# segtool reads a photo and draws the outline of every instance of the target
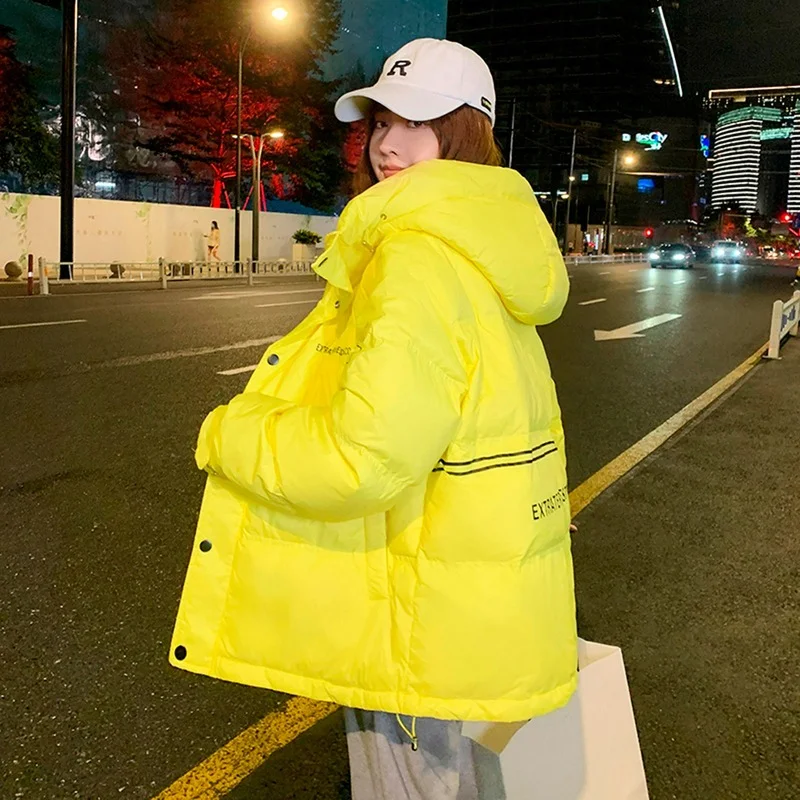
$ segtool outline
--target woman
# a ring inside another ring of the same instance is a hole
[[[212,221],[210,232],[207,237],[208,241],[207,250],[208,248],[208,255],[207,260],[211,260],[213,258],[218,261],[220,261],[219,254],[218,254],[220,243],[220,231],[217,221]]]
[[[566,300],[569,281],[555,240],[526,180],[502,167],[492,133],[495,94],[490,71],[477,54],[453,42],[425,39],[409,43],[387,61],[377,85],[341,97],[335,110],[340,120],[368,119],[368,146],[357,178],[360,194],[349,204],[315,269],[329,283],[321,302],[297,328],[268,350],[244,392],[208,415],[199,436],[195,460],[209,476],[172,647],[171,663],[187,670],[345,705],[354,798],[435,798],[502,797],[502,788],[482,769],[483,754],[460,736],[463,720],[519,721],[565,705],[576,687],[576,637],[563,435],[556,395],[537,328],[558,318]]]

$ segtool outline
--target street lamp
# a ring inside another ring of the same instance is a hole
[[[610,178],[608,185],[606,205],[606,216],[604,228],[604,251],[607,255],[611,253],[611,230],[613,222],[615,201],[616,183],[617,172],[620,153],[619,149],[615,148],[613,157],[612,168]],[[634,153],[628,152],[623,155],[622,160],[623,165],[627,167],[633,167],[638,161],[638,156]]]
[[[253,24],[251,23],[245,36],[240,40],[238,54],[238,80],[237,103],[237,144],[236,177],[234,241],[234,253],[235,269],[239,270],[240,256],[240,219],[242,184],[242,152],[241,148],[242,136],[242,105],[243,83],[243,63],[245,50],[253,31]],[[271,18],[278,22],[284,22],[289,16],[288,10],[282,6],[272,6],[270,12]]]
[[[253,164],[253,184],[251,192],[252,204],[252,214],[251,271],[256,271],[259,258],[259,234],[261,187],[261,162],[265,139],[271,139],[275,141],[283,139],[285,132],[275,129],[258,135],[246,134],[238,138],[239,149],[241,145],[241,141],[244,137],[249,140]]]

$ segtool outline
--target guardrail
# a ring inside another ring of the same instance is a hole
[[[647,260],[646,253],[621,253],[619,254],[603,254],[591,255],[569,256],[565,256],[565,263],[569,266],[581,264],[598,264],[621,263],[639,263]]]
[[[167,260],[162,258],[155,262],[48,262],[43,258],[39,258],[39,290],[41,294],[48,294],[50,284],[63,285],[106,283],[110,284],[148,282],[159,283],[164,290],[172,281],[246,279],[251,286],[255,278],[314,274],[311,268],[312,261],[294,262],[282,259],[260,261],[220,262]],[[566,266],[593,264],[636,263],[646,260],[644,254],[625,253],[608,255],[570,256],[565,257]],[[60,277],[65,270],[68,275],[67,279]]]
[[[798,337],[798,325],[800,321],[800,291],[795,291],[789,301],[776,300],[773,305],[768,352],[765,358],[774,359],[779,359],[780,346],[783,340],[787,335]]]
[[[155,262],[104,262],[100,263],[82,262],[48,262],[40,257],[39,262],[39,279],[40,293],[48,294],[50,285],[79,284],[159,282],[164,290],[171,281],[246,279],[251,286],[256,277],[274,277],[294,275],[312,275],[311,261],[293,262],[282,259],[253,262],[249,260],[240,262],[172,261],[162,258]],[[69,277],[61,278],[63,270],[67,272]]]

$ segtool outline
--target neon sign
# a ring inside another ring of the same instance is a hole
[[[700,137],[700,149],[703,156],[708,160],[710,153],[710,137],[706,134],[702,134]]]
[[[646,134],[642,133],[637,133],[635,138],[637,143],[644,146],[647,151],[656,151],[661,150],[669,135],[658,131],[654,131]]]

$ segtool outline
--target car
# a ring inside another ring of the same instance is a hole
[[[711,252],[712,260],[716,262],[736,263],[740,263],[745,253],[744,249],[736,242],[729,240],[721,240],[716,242],[712,245]]]
[[[656,247],[648,253],[648,259],[652,268],[656,268],[660,267],[665,268],[671,267],[680,268],[693,268],[696,258],[695,254],[690,246],[680,243],[675,243],[671,244],[662,244]]]

